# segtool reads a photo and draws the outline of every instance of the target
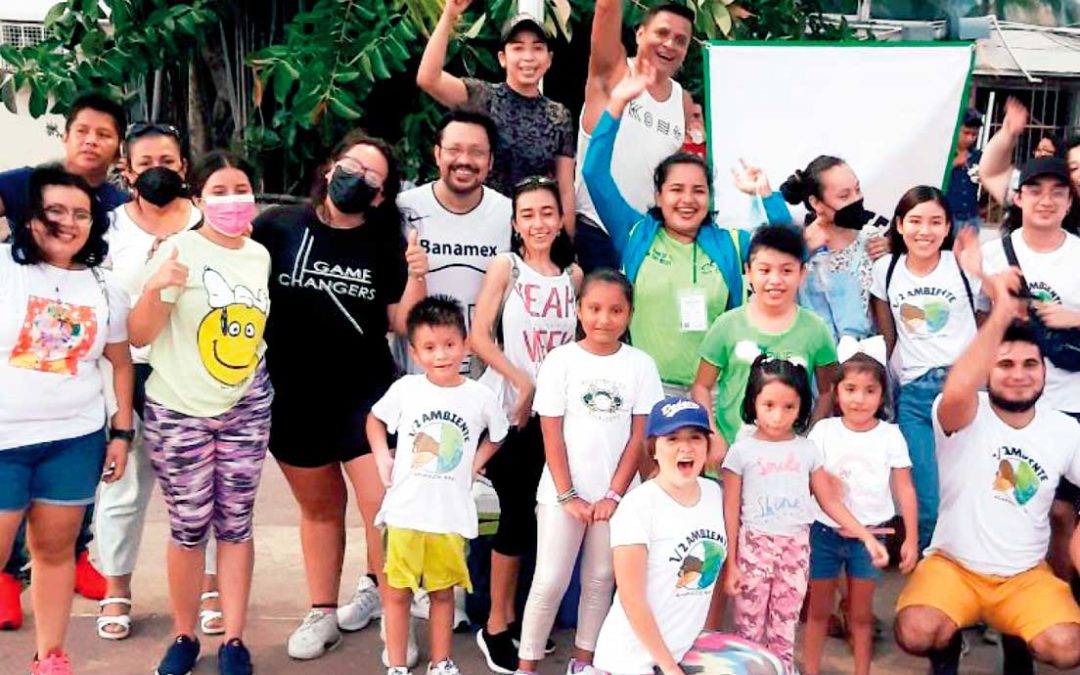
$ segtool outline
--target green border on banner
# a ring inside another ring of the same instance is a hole
[[[707,160],[715,177],[716,171],[712,158],[713,139],[711,117],[710,50],[714,47],[743,46],[796,47],[865,47],[886,48],[909,47],[943,47],[956,48],[963,45],[968,48],[970,56],[969,65],[952,141],[946,158],[944,175],[941,182],[942,192],[947,190],[951,174],[951,158],[959,135],[971,88],[975,58],[975,43],[970,41],[830,41],[815,40],[805,41],[782,40],[708,40],[703,51],[703,75],[705,82],[705,100],[703,108],[705,117],[707,147],[709,150]]]
[[[965,113],[968,107],[968,104],[972,82],[975,57],[974,43],[969,43],[971,49],[968,73],[965,82],[964,88],[961,99],[961,104],[957,114],[957,121],[954,132],[953,138],[946,161],[946,165],[941,183],[941,191],[947,192],[951,178],[952,168],[952,155],[956,146]]]

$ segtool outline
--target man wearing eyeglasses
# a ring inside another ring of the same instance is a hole
[[[62,162],[64,169],[87,180],[91,186],[102,210],[108,212],[129,200],[126,194],[106,181],[109,169],[119,156],[120,143],[126,124],[126,114],[121,105],[101,95],[92,93],[80,96],[72,104],[67,114],[63,139],[65,156]],[[0,630],[15,630],[21,627],[23,619],[20,597],[22,588],[20,577],[28,561],[25,550],[25,522],[17,533],[7,565],[0,574]],[[29,218],[29,183],[33,167],[24,167],[0,173],[0,217],[7,217],[7,228],[0,222],[0,242],[7,238],[10,229],[25,226]],[[76,557],[76,591],[86,597],[100,601],[105,595],[105,580],[89,561],[88,546],[92,536],[90,528],[94,511],[92,504],[85,512],[83,524],[73,553]]]
[[[425,278],[428,294],[450,295],[461,303],[466,312],[467,327],[471,327],[472,315],[483,278],[490,262],[497,253],[509,250],[511,227],[511,201],[494,189],[484,186],[494,162],[493,151],[497,132],[495,122],[485,114],[461,109],[448,113],[441,121],[437,130],[434,158],[439,170],[439,179],[401,193],[396,200],[406,220],[406,227],[417,230],[419,243],[428,255],[429,271]],[[409,372],[424,372],[408,360],[408,345],[400,344],[400,359]],[[469,358],[462,363],[462,373],[469,374]]]

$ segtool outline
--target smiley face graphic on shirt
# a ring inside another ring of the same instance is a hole
[[[234,386],[244,381],[254,370],[258,361],[258,350],[265,328],[268,301],[262,289],[257,295],[242,285],[231,286],[219,272],[208,267],[203,272],[203,282],[207,292],[207,301],[212,310],[202,319],[197,332],[197,341],[200,357],[207,370],[217,381],[230,386]]]

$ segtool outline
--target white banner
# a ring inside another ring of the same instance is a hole
[[[758,44],[711,44],[706,52],[708,148],[714,172],[717,221],[722,226],[746,227],[750,199],[734,189],[730,172],[740,158],[764,168],[775,190],[796,169],[803,169],[816,155],[835,155],[847,161],[861,181],[867,208],[890,218],[901,195],[916,184],[943,186],[961,110],[966,107],[966,87],[972,65],[972,46],[966,43],[909,44],[890,42],[867,47],[867,43],[794,45]],[[800,224],[806,211],[800,206],[791,209]]]

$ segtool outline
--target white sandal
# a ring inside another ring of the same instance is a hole
[[[211,622],[219,621],[223,620],[223,612],[219,610],[200,609],[199,614],[200,628],[203,634],[208,636],[213,635],[220,635],[225,633],[225,628],[223,624],[218,628],[210,627]],[[200,597],[200,603],[213,599],[219,599],[219,594],[217,591],[203,592]]]
[[[98,615],[96,621],[98,638],[115,641],[129,637],[132,623],[130,613],[132,603],[131,599],[122,597],[110,597],[99,601],[99,611],[110,605],[125,605],[129,611],[119,615]],[[122,629],[117,632],[105,630],[110,627],[118,627]]]

